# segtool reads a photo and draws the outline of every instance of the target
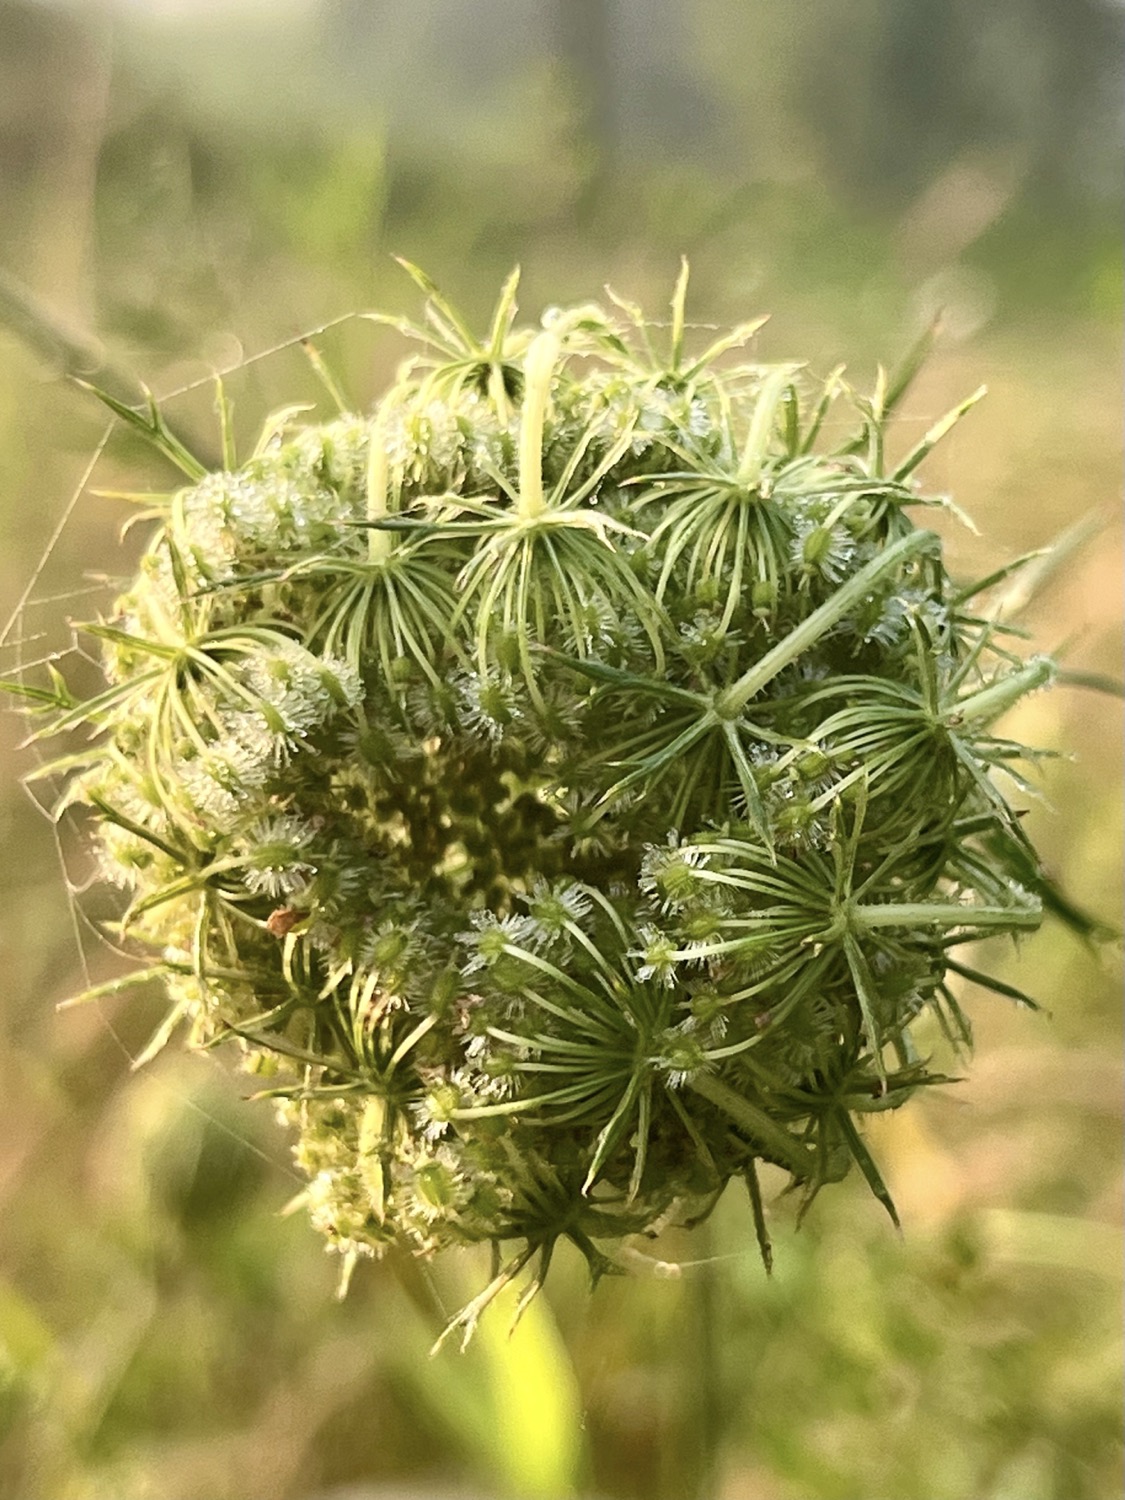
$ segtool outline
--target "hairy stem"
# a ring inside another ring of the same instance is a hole
[[[872,590],[906,563],[940,545],[934,533],[917,529],[889,546],[855,574],[828,600],[814,611],[715,700],[716,713],[725,718],[735,718],[751,699],[773,680],[783,669],[797,660],[852,610],[857,607]]]
[[[744,1129],[766,1150],[766,1154],[781,1163],[800,1181],[808,1178],[812,1163],[804,1147],[763,1111],[713,1074],[701,1071],[688,1080],[689,1087],[725,1113],[737,1124]]]

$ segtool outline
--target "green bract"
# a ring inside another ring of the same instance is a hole
[[[516,328],[513,277],[482,344],[430,284],[426,326],[397,325],[422,346],[374,411],[317,425],[279,417],[244,466],[200,477],[153,412],[149,431],[199,480],[172,497],[114,620],[89,628],[103,640],[106,687],[89,702],[42,689],[50,733],[87,727],[96,735],[66,798],[94,809],[104,873],[128,894],[122,929],[161,975],[196,1044],[235,1037],[292,1124],[313,1221],[348,1257],[399,1242],[419,1253],[486,1240],[507,1251],[496,1279],[455,1323],[470,1332],[483,1304],[537,1255],[536,1287],[557,1241],[567,1237],[604,1271],[620,1238],[705,1218],[732,1176],[747,1181],[759,1243],[769,1257],[755,1165],[775,1163],[810,1195],[855,1165],[894,1214],[856,1120],[937,1081],[911,1043],[911,1023],[929,1011],[960,1041],[969,1029],[948,984],[958,943],[1038,925],[1037,865],[994,773],[1017,783],[1021,748],[991,732],[998,715],[1053,674],[1048,660],[1013,656],[971,588],[951,584],[937,537],[910,518],[925,504],[910,475],[964,406],[895,463],[884,456],[885,424],[912,370],[862,398],[837,373],[819,384],[800,366],[737,362],[756,322],[689,354],[683,325],[684,275],[676,288],[669,334],[623,303],[552,312],[538,330]]]

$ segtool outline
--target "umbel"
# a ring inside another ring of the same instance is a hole
[[[894,1215],[859,1122],[940,1081],[911,1039],[914,1022],[932,1016],[957,1045],[969,1042],[956,975],[1023,999],[953,956],[967,940],[1036,927],[1046,886],[1009,799],[1029,752],[993,732],[999,715],[1054,674],[1048,659],[1017,655],[987,601],[1007,569],[973,585],[950,580],[937,536],[915,518],[945,501],[919,490],[914,472],[973,397],[904,451],[888,424],[924,351],[863,395],[838,370],[818,381],[800,363],[764,365],[745,356],[760,319],[706,342],[685,325],[686,266],[662,324],[622,300],[550,312],[537,330],[517,324],[513,275],[481,340],[423,275],[424,322],[390,320],[417,349],[372,413],[311,424],[298,408],[274,416],[249,459],[206,474],[159,412],[114,408],[185,470],[189,486],[152,502],[159,518],[136,576],[109,619],[83,627],[102,644],[105,685],[80,702],[55,670],[49,686],[25,686],[43,736],[70,735],[63,803],[91,810],[103,874],[124,892],[120,931],[172,1003],[159,1044],[182,1022],[195,1046],[231,1039],[293,1130],[310,1216],[346,1260],[398,1243],[421,1255],[479,1241],[497,1247],[496,1277],[450,1325],[468,1336],[485,1304],[532,1261],[531,1295],[561,1238],[578,1245],[596,1275],[614,1268],[621,1239],[705,1219],[732,1177],[744,1182],[763,1259],[770,1261],[758,1165],[781,1167],[806,1200],[855,1166]]]

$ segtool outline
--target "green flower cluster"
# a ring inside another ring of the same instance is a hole
[[[935,1081],[909,1030],[927,1012],[962,1042],[969,1027],[948,984],[958,943],[1038,925],[1037,863],[993,773],[1020,784],[1021,748],[991,733],[998,715],[1053,674],[1047,659],[1019,657],[976,602],[983,588],[951,584],[937,537],[909,517],[926,499],[910,476],[967,403],[894,463],[884,453],[886,424],[918,361],[865,397],[835,374],[817,384],[800,365],[764,366],[737,355],[759,324],[744,324],[696,355],[685,349],[684,271],[663,328],[623,302],[550,313],[537,331],[516,326],[513,277],[482,342],[429,283],[426,323],[397,325],[421,347],[373,412],[310,426],[282,413],[243,466],[203,476],[163,503],[159,526],[114,620],[89,627],[103,642],[107,684],[92,701],[73,701],[61,679],[40,692],[52,732],[93,728],[66,798],[94,810],[104,874],[128,893],[122,929],[152,960],[195,1044],[234,1037],[293,1127],[313,1221],[349,1258],[399,1242],[421,1254],[484,1240],[509,1250],[490,1286],[456,1321],[470,1332],[484,1303],[536,1256],[535,1289],[560,1238],[579,1245],[596,1273],[613,1267],[613,1242],[706,1217],[732,1176],[746,1181],[763,1257],[770,1259],[756,1164],[780,1165],[809,1197],[855,1164],[894,1214],[856,1122]]]

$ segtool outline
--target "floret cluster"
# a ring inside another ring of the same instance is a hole
[[[1036,863],[1008,801],[1024,751],[992,731],[1001,712],[1052,675],[1048,660],[1017,656],[979,605],[981,587],[951,583],[937,537],[913,516],[944,501],[919,490],[914,473],[966,404],[904,451],[887,426],[916,361],[863,396],[843,379],[747,359],[755,321],[692,353],[682,276],[664,326],[622,302],[551,312],[536,329],[516,325],[514,277],[480,340],[430,284],[425,324],[398,326],[420,346],[370,416],[345,413],[323,424],[282,413],[243,465],[207,475],[181,454],[193,482],[166,501],[137,575],[110,619],[90,627],[104,646],[105,688],[79,703],[56,676],[48,731],[94,730],[65,795],[93,811],[105,877],[124,889],[123,932],[160,976],[196,1045],[233,1038],[292,1126],[313,1222],[349,1259],[399,1242],[421,1255],[487,1241],[504,1251],[495,1280],[458,1320],[469,1331],[487,1298],[537,1256],[534,1288],[561,1238],[580,1246],[596,1273],[612,1267],[618,1241],[705,1218],[732,1177],[745,1181],[763,1255],[769,1252],[757,1166],[774,1163],[809,1197],[856,1166],[894,1213],[860,1123],[936,1080],[910,1036],[927,1013],[963,1042],[969,1027],[951,988],[959,943],[1037,926]]]

